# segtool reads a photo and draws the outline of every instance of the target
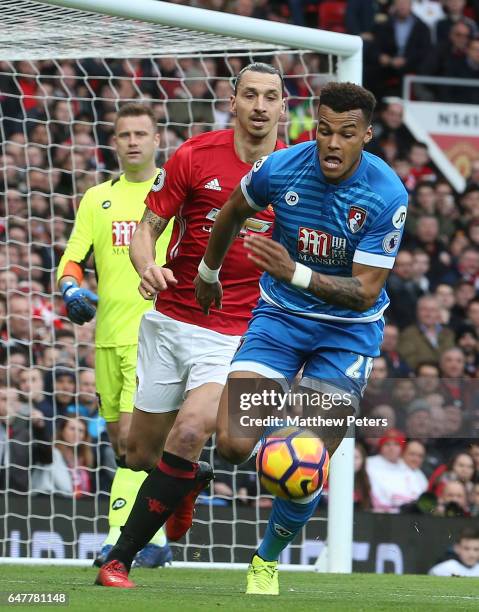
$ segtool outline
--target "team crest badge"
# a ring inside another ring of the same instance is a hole
[[[365,223],[367,216],[367,211],[360,207],[354,205],[350,207],[348,215],[348,227],[352,233],[356,233],[362,229]]]

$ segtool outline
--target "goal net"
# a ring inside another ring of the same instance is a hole
[[[313,137],[315,109],[322,84],[332,79],[359,80],[360,65],[349,37],[277,24],[252,20],[228,15],[148,0],[135,2],[129,16],[108,14],[111,2],[39,2],[31,0],[3,0],[0,4],[0,132],[2,140],[0,186],[4,202],[0,217],[0,304],[2,311],[0,406],[0,471],[5,493],[1,499],[0,556],[8,558],[91,560],[107,532],[108,494],[114,471],[113,455],[106,438],[104,422],[97,416],[94,382],[94,321],[79,328],[66,319],[62,301],[55,287],[55,269],[70,234],[80,199],[88,188],[118,174],[119,168],[112,144],[113,117],[121,104],[138,100],[151,106],[159,122],[161,141],[157,162],[160,166],[186,138],[205,131],[225,128],[233,124],[228,104],[234,75],[247,63],[261,60],[278,66],[284,74],[289,108],[286,122],[280,127],[280,136],[288,145]],[[212,493],[201,497],[195,523],[184,544],[174,545],[175,560],[234,563],[248,561],[264,530],[271,499],[259,489],[253,463],[234,469],[220,460],[210,442],[203,457],[215,465],[217,478]],[[318,556],[326,536],[325,518],[318,515],[311,521],[301,539],[289,548],[282,561],[306,565]],[[86,461],[88,477],[84,483],[66,477],[60,486],[52,473],[49,481],[38,479],[38,466],[53,463],[61,441],[71,463]],[[72,443],[59,428],[60,416],[79,417],[86,426]],[[94,290],[96,278],[91,270],[85,280]],[[284,28],[295,32],[296,40],[286,40]]]

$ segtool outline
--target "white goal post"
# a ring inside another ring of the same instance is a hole
[[[335,79],[361,84],[362,74],[362,42],[359,37],[239,16],[153,0],[137,0],[130,2],[115,0],[4,0],[0,9],[2,28],[0,32],[0,58],[5,62],[16,62],[23,60],[98,58],[136,58],[171,55],[177,60],[198,50],[201,54],[216,53],[230,48],[242,53],[285,53],[292,49],[334,56],[332,70]],[[326,564],[320,561],[316,567],[324,571],[348,573],[352,570],[353,493],[353,462],[354,438],[344,439],[331,462],[329,485],[329,509]],[[0,562],[9,562],[6,556]]]

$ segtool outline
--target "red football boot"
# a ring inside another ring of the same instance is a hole
[[[112,560],[101,567],[97,576],[95,583],[97,585],[108,587],[125,588],[133,588],[137,585],[128,579],[128,571],[123,563],[116,560]]]
[[[181,539],[188,531],[192,526],[195,502],[198,496],[208,485],[214,476],[212,467],[206,462],[200,461],[196,479],[198,484],[195,487],[188,495],[184,497],[180,504],[175,510],[173,514],[167,519],[165,527],[168,540],[173,542]]]

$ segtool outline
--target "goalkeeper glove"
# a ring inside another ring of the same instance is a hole
[[[81,325],[89,321],[95,316],[96,310],[95,305],[98,301],[98,296],[87,289],[81,288],[74,282],[66,282],[62,289],[62,294],[67,310],[68,318],[74,323]]]

